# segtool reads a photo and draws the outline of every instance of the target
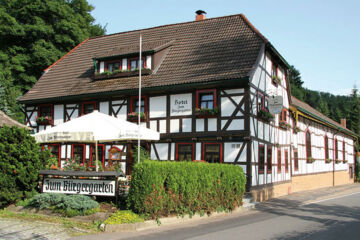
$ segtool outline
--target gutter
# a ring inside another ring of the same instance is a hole
[[[296,124],[298,120],[298,116],[300,115],[304,117],[319,123],[325,125],[334,129],[352,136],[357,139],[360,137],[360,136],[348,130],[337,126],[320,117],[315,115],[304,109],[300,107],[298,107],[290,106],[290,108],[295,114]]]
[[[98,99],[102,97],[106,97],[118,95],[126,95],[137,94],[138,90],[137,87],[133,89],[127,89],[114,91],[100,92],[82,94],[66,96],[63,96],[47,98],[28,100],[23,100],[17,101],[21,104],[32,104],[45,103],[61,101],[72,100],[77,100],[80,98],[90,98],[94,97]],[[193,88],[199,86],[209,85],[210,84],[222,86],[236,82],[238,83],[240,82],[245,85],[249,80],[249,76],[245,76],[245,77],[233,79],[208,81],[204,82],[190,83],[181,84],[165,85],[153,87],[148,87],[142,88],[142,92],[157,91],[164,91],[164,90],[168,92],[169,90],[173,89],[177,92],[182,89],[186,89]]]

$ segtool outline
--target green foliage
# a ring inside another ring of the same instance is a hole
[[[266,109],[261,109],[260,111],[259,109],[257,116],[262,119],[268,122],[272,121],[274,118],[274,116]]]
[[[16,98],[22,95],[25,91],[29,90],[36,81],[41,75],[44,69],[60,58],[77,45],[87,38],[104,34],[105,30],[104,28],[94,23],[94,18],[89,14],[94,8],[85,0],[2,0],[0,3],[0,82],[5,92],[5,96],[0,96],[0,102],[5,102],[4,108],[8,108],[6,112],[12,117],[18,120],[23,120],[23,116],[16,102]]]
[[[150,160],[150,156],[148,151],[142,147],[140,145],[140,162],[143,162],[147,160]],[[138,163],[138,147],[136,146],[134,147],[135,151],[134,149],[132,156],[134,160],[134,163]]]
[[[145,162],[135,165],[128,197],[128,205],[134,212],[147,215],[152,218],[174,214],[180,215],[204,211],[208,213],[220,208],[232,210],[236,207],[241,205],[246,181],[242,168],[234,165],[185,162],[153,161],[145,161]]]
[[[21,199],[31,196],[35,193],[39,178],[38,171],[44,167],[46,161],[49,157],[49,152],[40,152],[40,146],[36,143],[34,139],[25,128],[9,127],[5,126],[0,129],[0,204],[0,208],[15,201]]]
[[[55,212],[60,213],[66,216],[71,217],[79,215],[87,215],[92,214],[99,211],[99,204],[95,201],[90,198],[90,197],[82,195],[70,195],[50,193],[40,194],[35,196],[28,201],[27,207],[35,208],[40,210],[45,209],[51,209]]]
[[[144,218],[141,217],[135,213],[130,210],[124,210],[122,211],[117,211],[110,216],[110,217],[103,222],[106,224],[116,224],[131,223],[144,222]]]

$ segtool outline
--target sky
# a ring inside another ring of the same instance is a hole
[[[290,64],[295,66],[300,72],[306,88],[330,93],[338,95],[349,95],[355,84],[360,89],[360,79],[359,75],[360,67],[360,0],[239,0],[183,0],[179,1],[169,0],[139,0],[135,1],[115,0],[87,0],[95,9],[91,13],[98,23],[106,27],[108,34],[140,29],[195,20],[195,11],[200,9],[207,12],[206,18],[210,18],[243,13],[258,30],[267,38],[286,60]]]

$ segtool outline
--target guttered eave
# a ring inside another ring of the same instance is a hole
[[[178,84],[162,86],[148,87],[142,88],[142,93],[145,94],[156,92],[156,93],[165,92],[170,92],[172,91],[177,92],[181,90],[186,90],[196,88],[206,88],[220,86],[224,87],[229,86],[234,86],[235,83],[236,86],[243,87],[248,86],[249,81],[249,77],[247,75],[246,77],[233,79],[218,80],[202,82],[194,83],[182,84]],[[135,89],[128,89],[113,91],[82,94],[66,96],[62,96],[49,98],[23,100],[17,101],[21,104],[27,104],[29,105],[34,104],[49,103],[69,101],[74,100],[78,101],[79,99],[86,98],[98,98],[96,99],[107,98],[122,95],[135,95],[139,92],[137,88]]]

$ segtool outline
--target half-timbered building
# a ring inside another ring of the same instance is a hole
[[[200,11],[196,21],[162,26],[86,39],[62,58],[47,68],[32,89],[19,100],[25,107],[27,125],[39,131],[70,120],[95,110],[130,121],[136,121],[136,113],[140,107],[142,124],[161,133],[160,141],[143,143],[150,152],[152,159],[177,161],[194,160],[204,160],[211,163],[235,164],[243,168],[247,178],[247,190],[252,192],[257,200],[312,188],[353,182],[354,158],[354,142],[356,135],[343,126],[326,117],[290,95],[288,72],[289,65],[268,40],[242,14],[208,19]],[[95,155],[94,145],[72,143],[46,145],[59,159],[59,165],[69,157],[91,165]],[[131,173],[133,163],[132,154],[134,144],[130,141],[100,144],[99,158],[106,164],[114,147],[120,151],[119,159],[125,167],[127,175]],[[268,99],[274,96],[283,96],[283,112],[272,116],[267,110]],[[139,68],[142,68],[142,98],[137,97]],[[143,38],[142,59],[139,59],[139,35]]]

